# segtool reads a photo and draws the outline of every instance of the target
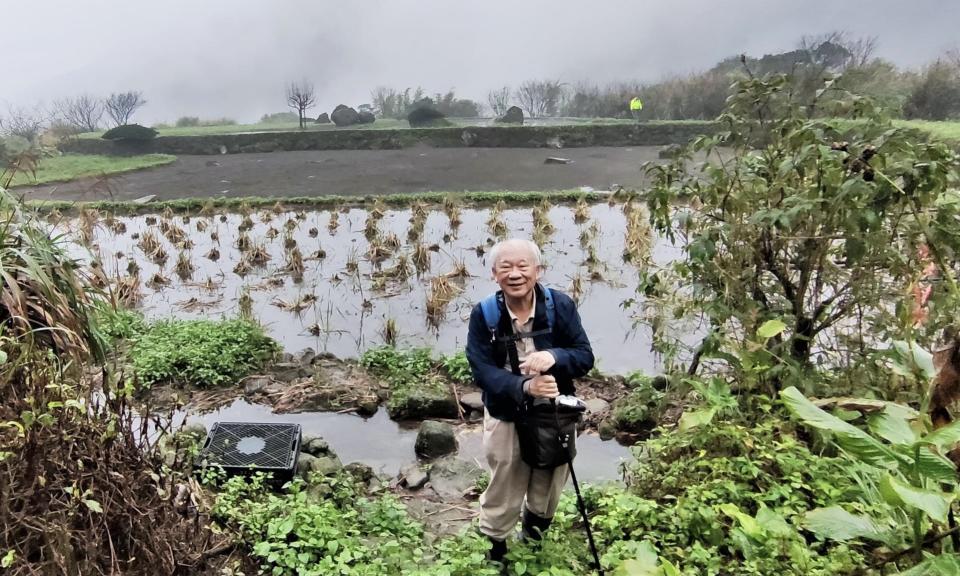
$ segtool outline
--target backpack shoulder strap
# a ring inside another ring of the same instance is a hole
[[[555,305],[552,293],[549,287],[543,286],[544,299],[546,308],[546,312],[548,325],[548,329],[552,331],[555,323],[556,313]]]
[[[495,337],[496,331],[500,318],[500,309],[498,303],[497,293],[493,293],[484,298],[480,303],[481,310],[492,338]]]

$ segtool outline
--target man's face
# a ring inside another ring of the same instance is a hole
[[[512,298],[521,299],[530,295],[541,275],[541,267],[536,264],[533,254],[528,246],[522,243],[506,243],[500,249],[497,262],[494,262],[493,277],[505,295]]]

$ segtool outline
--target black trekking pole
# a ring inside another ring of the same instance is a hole
[[[585,503],[583,499],[573,465],[573,457],[570,456],[569,443],[569,435],[560,434],[560,439],[562,447],[567,451],[568,459],[568,465],[573,482],[579,511],[584,522],[589,544],[593,557],[595,570],[599,576],[604,576],[591,528]]]

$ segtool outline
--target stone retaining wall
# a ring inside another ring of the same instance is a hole
[[[268,132],[222,135],[182,136],[163,136],[151,141],[138,143],[119,143],[95,139],[79,139],[60,143],[61,151],[71,153],[117,155],[160,153],[179,155],[205,155],[302,150],[350,150],[398,149],[421,145],[436,147],[503,147],[510,148],[618,146],[656,146],[685,143],[696,136],[714,132],[717,128],[716,124],[708,122],[658,122],[641,124],[546,126],[505,126],[375,130],[335,130],[296,132]]]

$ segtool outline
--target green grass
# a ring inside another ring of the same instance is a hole
[[[947,141],[960,142],[960,121],[935,121],[913,120],[897,120],[893,123],[898,126],[914,128],[930,133],[936,138]]]
[[[35,174],[24,172],[17,173],[12,182],[12,186],[19,186],[36,185],[53,182],[63,182],[85,177],[120,173],[168,164],[176,160],[176,156],[163,154],[149,154],[137,156],[125,157],[94,155],[66,155],[42,159]]]
[[[526,206],[538,203],[545,199],[555,203],[575,202],[582,198],[589,202],[605,201],[609,196],[595,192],[585,192],[575,189],[570,190],[543,192],[492,191],[484,192],[427,192],[370,196],[314,196],[290,197],[188,198],[160,201],[143,204],[127,201],[96,201],[88,202],[53,200],[27,200],[29,205],[41,212],[59,211],[63,213],[71,213],[86,207],[111,212],[117,215],[128,215],[160,212],[168,208],[177,213],[195,213],[207,206],[215,209],[238,210],[244,205],[253,208],[269,207],[278,203],[287,210],[306,209],[320,209],[369,206],[378,201],[390,206],[406,207],[416,202],[438,205],[448,196],[468,205],[489,205],[501,200],[511,206]]]
[[[255,132],[296,132],[300,130],[297,122],[275,122],[268,123],[175,127],[166,127],[156,128],[160,136],[191,136],[218,135]],[[386,119],[377,119],[375,123],[369,124],[350,126],[349,129],[387,129],[410,128],[406,120]],[[309,119],[306,131],[325,131],[338,130],[334,124],[315,124]],[[102,135],[103,131],[80,134],[79,138],[90,139],[96,139]]]

